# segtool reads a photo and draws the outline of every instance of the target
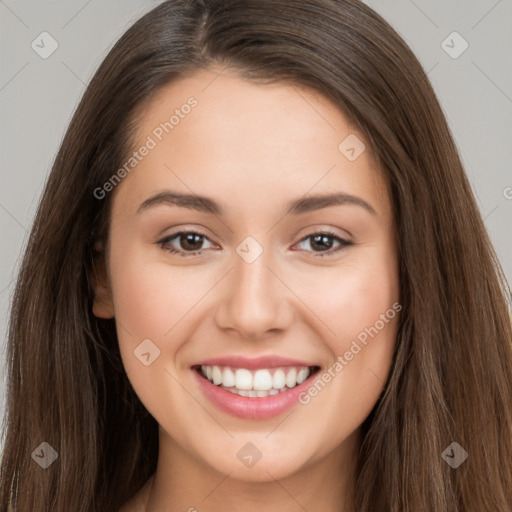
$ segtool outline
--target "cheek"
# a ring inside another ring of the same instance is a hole
[[[377,322],[380,330],[385,331],[380,320],[399,298],[398,276],[393,260],[375,256],[367,258],[362,257],[355,261],[348,261],[342,265],[312,272],[303,273],[296,285],[304,301],[317,318],[316,323],[321,322],[324,326],[321,330],[331,349],[338,354],[346,351],[346,342],[355,338]]]
[[[202,299],[209,289],[213,288],[218,278],[217,274],[210,269],[200,266],[190,267],[170,265],[165,262],[166,255],[148,251],[147,247],[139,248],[118,244],[116,251],[112,251],[111,260],[111,282],[120,351],[126,371],[135,388],[148,407],[156,384],[166,389],[169,385],[169,375],[165,370],[170,370],[175,367],[182,347],[197,325],[197,317],[203,304]],[[145,367],[142,355],[149,353],[150,365]]]
[[[186,339],[188,313],[201,296],[200,289],[191,285],[186,273],[177,268],[172,268],[148,253],[147,248],[139,249],[119,244],[117,250],[111,254],[111,282],[120,352],[126,373],[139,398],[150,413],[160,421],[166,421],[162,414],[162,403],[165,403],[165,409],[171,411],[180,410],[183,406],[179,386],[173,385],[176,374],[173,363],[180,348],[181,339]]]
[[[349,260],[342,266],[325,270],[317,275],[307,274],[302,278],[301,287],[316,318],[315,322],[330,353],[330,375],[324,376],[332,390],[350,401],[348,396],[356,397],[363,409],[368,412],[382,389],[391,365],[396,338],[399,313],[401,309],[399,294],[398,269],[392,253],[369,250],[365,253],[359,253],[357,259]],[[306,296],[305,289],[310,291]]]
[[[334,446],[358,428],[374,407],[383,389],[391,367],[396,338],[400,306],[397,274],[392,267],[375,265],[369,266],[361,265],[347,266],[334,277],[325,281],[324,294],[316,293],[309,297],[315,313],[329,329],[323,328],[325,345],[329,350],[332,359],[299,399],[311,415],[323,418],[322,438],[331,439]]]
[[[117,259],[118,263],[114,269],[111,276],[116,320],[124,326],[133,336],[137,337],[162,339],[201,298],[207,289],[208,275],[198,268],[185,270],[185,267],[172,267],[162,262],[144,256],[133,250],[133,254],[126,253]]]

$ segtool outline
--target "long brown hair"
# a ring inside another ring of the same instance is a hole
[[[93,316],[91,279],[94,244],[108,226],[111,193],[100,201],[94,194],[122,164],[132,147],[137,110],[163,86],[185,74],[220,63],[238,70],[248,79],[299,83],[316,89],[335,102],[370,141],[391,190],[399,250],[402,312],[393,365],[383,394],[365,423],[355,490],[357,512],[392,511],[480,512],[512,510],[512,335],[508,306],[510,293],[482,221],[443,113],[424,71],[406,44],[380,16],[358,0],[171,0],[163,3],[141,18],[120,39],[102,63],[85,92],[60,147],[40,203],[19,276],[13,300],[8,343],[8,400],[4,426],[5,448],[1,464],[0,509],[6,511],[11,498],[18,512],[117,511],[155,472],[158,449],[158,425],[141,404],[126,377],[118,348],[114,320],[100,320]],[[30,456],[45,441],[58,453],[58,460],[44,470]],[[454,470],[441,455],[455,441],[468,453],[468,459]]]

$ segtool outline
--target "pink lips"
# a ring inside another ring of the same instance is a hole
[[[229,414],[243,419],[262,420],[278,416],[297,404],[299,395],[311,385],[311,379],[316,372],[311,374],[304,382],[287,391],[265,397],[245,397],[233,393],[213,384],[201,375],[197,369],[200,365],[211,366],[229,366],[235,368],[241,368],[252,369],[286,367],[291,366],[308,367],[315,366],[310,363],[293,359],[274,356],[263,356],[251,359],[235,356],[231,357],[221,357],[204,360],[191,367],[202,390],[209,400],[221,410]]]

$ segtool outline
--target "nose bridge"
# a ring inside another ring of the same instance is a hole
[[[248,254],[255,248],[241,243],[234,258],[234,267],[228,279],[227,290],[223,297],[222,304],[218,309],[219,315],[217,319],[219,327],[235,329],[245,336],[254,337],[261,335],[268,330],[277,329],[285,329],[291,320],[291,306],[288,295],[288,290],[276,276],[272,270],[274,258],[269,250],[265,249],[252,261],[242,250],[249,248]]]

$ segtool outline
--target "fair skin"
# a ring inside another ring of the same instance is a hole
[[[295,358],[320,368],[304,384],[310,387],[345,353],[362,330],[374,324],[399,298],[396,244],[389,194],[366,140],[366,150],[354,161],[349,161],[337,147],[348,134],[362,135],[326,97],[302,86],[279,83],[262,85],[248,82],[232,70],[200,71],[167,86],[145,107],[133,146],[139,148],[159,124],[193,95],[198,103],[115,188],[108,241],[104,247],[105,277],[96,283],[95,316],[116,319],[121,355],[130,382],[145,407],[161,426],[157,472],[136,496],[122,508],[122,512],[200,511],[279,512],[352,511],[351,490],[361,437],[360,426],[380,396],[392,362],[398,315],[388,322],[307,405],[296,401],[284,413],[268,418],[243,418],[220,409],[203,391],[194,365],[206,359],[230,356],[252,358],[269,355]],[[143,201],[164,191],[205,196],[220,204],[224,212],[215,214],[159,201],[139,210]],[[342,191],[361,200],[295,213],[287,212],[291,201]],[[147,367],[133,352],[147,338],[160,350],[160,355]],[[250,235],[264,251],[250,264],[235,250]],[[237,454],[249,442],[262,456],[253,466],[245,465]],[[169,235],[192,229],[205,235],[187,246],[187,239]],[[323,239],[328,246],[315,243],[314,235],[326,230],[335,234]],[[169,248],[195,254],[186,257],[169,252]],[[333,249],[331,256],[314,256]]]

